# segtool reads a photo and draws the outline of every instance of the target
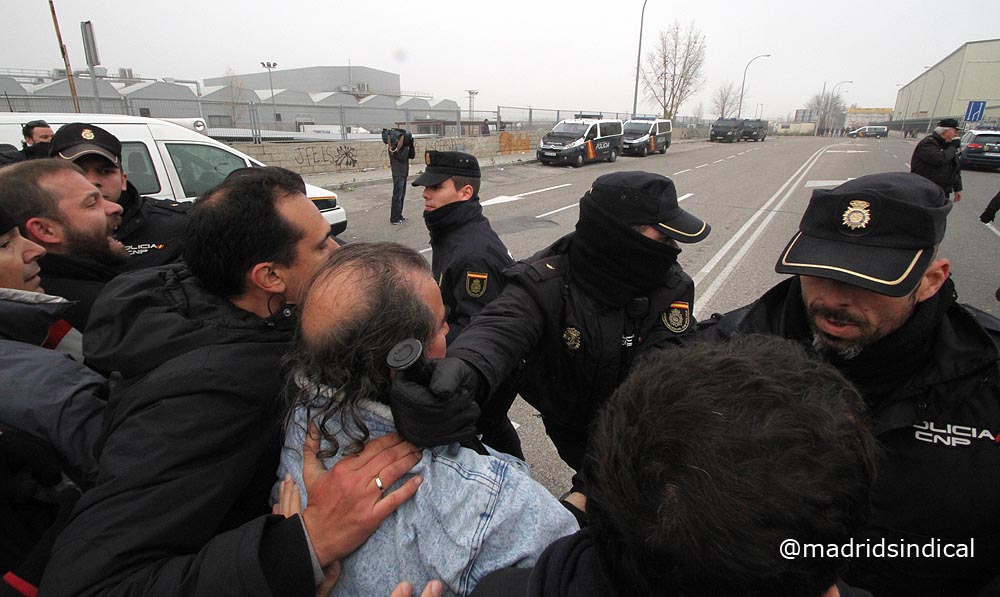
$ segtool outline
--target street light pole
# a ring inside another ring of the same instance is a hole
[[[641,13],[639,37],[639,43],[637,55],[637,60],[635,77],[635,81],[633,105],[632,116],[636,116],[637,106],[637,95],[639,74],[640,70],[642,38],[644,18],[644,12],[647,0],[644,0]]]
[[[741,85],[740,97],[738,107],[738,114],[737,118],[739,119],[741,116],[742,103],[744,94],[745,83],[747,70],[752,62],[759,58],[764,57],[770,57],[770,54],[763,55],[759,55],[751,59],[747,64],[744,71],[743,79]]]
[[[277,63],[268,61],[266,62],[260,62],[261,66],[267,69],[269,77],[269,85],[272,103],[273,115],[273,119],[275,123],[275,127],[277,128],[277,121],[275,97],[272,77],[271,70],[277,67]]]

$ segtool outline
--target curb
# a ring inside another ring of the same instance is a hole
[[[387,176],[376,178],[345,182],[334,183],[326,186],[318,185],[328,190],[337,191],[349,191],[359,187],[363,187],[372,186],[380,184],[392,184],[392,179],[391,174]],[[480,164],[481,170],[492,170],[508,166],[532,163],[537,163],[538,159],[531,158],[487,165]],[[417,177],[422,171],[410,175],[408,179]],[[322,175],[322,173],[317,173],[317,175]]]

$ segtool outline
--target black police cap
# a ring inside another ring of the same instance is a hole
[[[435,186],[454,176],[474,178],[481,178],[481,171],[476,157],[470,154],[461,152],[427,150],[425,154],[425,163],[427,167],[423,173],[410,184],[414,186]]]
[[[60,128],[53,137],[51,143],[50,155],[72,161],[86,155],[99,155],[105,158],[117,166],[121,166],[122,145],[114,135],[97,126],[83,123],[71,123]]]

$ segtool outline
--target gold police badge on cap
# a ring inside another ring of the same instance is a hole
[[[575,351],[579,349],[581,345],[581,334],[579,330],[573,327],[567,327],[564,331],[562,338],[567,348],[571,351]]]
[[[861,200],[852,200],[842,216],[842,223],[852,230],[865,228],[871,220],[871,215],[869,209],[871,203]]]
[[[687,330],[690,324],[690,307],[689,303],[681,301],[671,303],[669,310],[661,314],[661,320],[665,327],[672,332],[677,333],[681,333]]]
[[[96,137],[91,129],[83,129],[81,132],[81,137],[87,140],[92,140]]]
[[[425,153],[425,164],[429,166],[431,163],[431,155],[429,151],[428,151],[426,152]]]
[[[466,290],[468,295],[473,298],[480,298],[485,294],[488,280],[488,274],[468,271],[466,281]]]

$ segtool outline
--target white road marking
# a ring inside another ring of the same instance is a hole
[[[711,163],[715,164],[718,163],[719,163],[723,161],[724,161],[724,159],[720,159],[718,160],[717,160]]]
[[[431,247],[429,247],[418,251],[421,254],[433,251]]]
[[[997,234],[997,236],[1000,236],[1000,230],[999,230],[990,223],[986,223],[985,226],[990,229],[993,233]]]
[[[678,172],[675,172],[675,173],[671,175],[674,176],[690,171],[692,169],[688,168],[690,169],[685,169]]]
[[[680,202],[694,195],[693,193],[688,193],[678,197],[677,201]]]
[[[842,180],[810,180],[805,183],[804,188],[825,187],[834,187],[853,179],[854,177]]]
[[[732,159],[737,156],[733,155],[729,155],[731,156],[727,156],[725,159]]]
[[[695,167],[695,169],[697,169],[705,167],[709,165],[710,164],[706,163]]]
[[[740,152],[736,155],[742,155],[746,153],[745,151],[744,152]]]
[[[868,151],[866,150],[831,150],[826,153],[868,153]]]
[[[578,207],[578,203],[574,203],[574,204],[553,210],[539,215],[535,216],[536,219],[545,217],[562,211],[568,209],[575,207]]]
[[[539,193],[561,188],[571,186],[571,183],[564,184],[537,190],[519,194],[512,196],[500,196],[481,202],[481,205],[486,206],[516,201],[524,197]]]

